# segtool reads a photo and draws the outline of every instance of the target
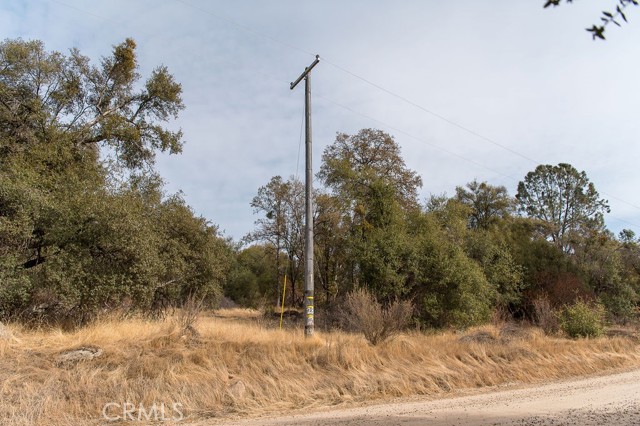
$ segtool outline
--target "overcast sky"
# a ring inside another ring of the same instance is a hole
[[[519,181],[538,164],[568,163],[586,172],[613,210],[606,218],[610,230],[632,229],[640,235],[640,143],[640,7],[628,9],[629,24],[607,29],[607,42],[594,42],[584,28],[597,22],[601,11],[616,0],[583,0],[556,8],[543,9],[544,0],[460,0],[456,1],[406,0],[270,0],[3,0],[0,4],[0,27],[5,38],[41,39],[49,50],[66,52],[73,46],[96,61],[129,36],[137,42],[141,73],[145,76],[158,65],[166,65],[183,87],[186,109],[172,126],[183,128],[186,142],[182,155],[157,157],[157,169],[166,180],[169,193],[182,190],[193,209],[237,240],[252,229],[255,218],[249,203],[259,187],[275,175],[304,177],[304,152],[299,153],[304,93],[303,84],[291,92],[289,85],[319,53],[322,59],[313,72],[313,105],[314,169],[318,170],[323,149],[335,139],[336,131],[352,134],[365,127],[381,128],[396,137],[408,166],[423,176],[422,201],[431,194],[454,193],[456,187],[475,179],[506,187],[513,196]]]

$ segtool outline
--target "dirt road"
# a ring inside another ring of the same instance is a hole
[[[307,426],[330,425],[359,426],[381,425],[428,426],[460,425],[483,426],[526,426],[593,425],[640,426],[640,370],[606,376],[562,382],[520,389],[492,391],[488,393],[440,400],[403,402],[347,409],[340,409],[305,415],[297,415],[208,424],[222,424],[232,426]]]

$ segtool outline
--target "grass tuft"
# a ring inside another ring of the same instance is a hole
[[[405,333],[372,347],[362,336],[337,332],[319,333],[311,339],[305,339],[302,330],[274,330],[261,325],[259,312],[235,310],[201,317],[193,323],[198,335],[185,334],[176,321],[154,322],[137,319],[103,321],[73,332],[55,330],[29,330],[16,325],[8,325],[13,338],[0,340],[0,424],[8,426],[39,425],[55,426],[104,424],[102,413],[106,403],[130,403],[148,408],[155,404],[181,404],[181,412],[190,419],[271,413],[300,408],[340,405],[369,400],[416,395],[441,395],[459,390],[510,383],[531,383],[640,365],[637,339],[621,336],[576,340],[547,337],[540,329],[501,330],[494,326],[479,327],[463,333],[446,332],[428,335],[416,332]],[[59,355],[76,348],[99,348],[103,353],[92,359],[71,364],[57,362]]]

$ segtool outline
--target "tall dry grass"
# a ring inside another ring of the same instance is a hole
[[[637,342],[631,338],[617,337],[575,341],[548,337],[536,329],[525,330],[488,327],[468,331],[465,336],[450,332],[431,335],[416,333],[403,334],[374,348],[362,336],[339,333],[317,334],[313,339],[304,339],[302,330],[274,330],[250,321],[254,313],[239,311],[242,321],[235,321],[229,312],[217,317],[201,317],[195,325],[197,335],[182,332],[174,321],[150,322],[141,320],[105,321],[74,332],[52,330],[32,331],[9,325],[14,338],[0,340],[0,424],[8,426],[44,425],[55,426],[105,424],[102,413],[106,403],[144,405],[180,403],[187,422],[196,419],[285,411],[297,408],[337,405],[367,400],[414,395],[439,395],[463,389],[517,382],[529,383],[640,365]],[[58,354],[78,347],[100,347],[103,355],[89,361],[61,362]]]

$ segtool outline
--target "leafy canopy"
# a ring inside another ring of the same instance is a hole
[[[609,213],[609,207],[606,200],[600,199],[594,185],[589,180],[585,172],[578,172],[572,165],[561,163],[556,166],[548,165],[541,165],[526,175],[524,181],[519,182],[518,187],[517,198],[519,210],[532,218],[543,221],[548,227],[547,235],[563,252],[570,252],[577,240],[589,230],[600,229],[604,227],[604,213]]]
[[[90,60],[73,48],[67,56],[57,52],[47,52],[41,41],[5,40],[0,45],[0,114],[3,124],[2,150],[12,152],[28,149],[35,144],[63,137],[76,146],[94,146],[98,144],[108,146],[114,150],[117,158],[123,165],[131,169],[138,169],[153,163],[155,150],[179,153],[182,148],[182,132],[168,130],[160,124],[176,117],[184,107],[181,96],[181,87],[163,66],[156,68],[142,87],[137,88],[140,77],[135,53],[136,43],[128,39],[114,48],[111,56],[103,58],[99,66],[91,65]]]

